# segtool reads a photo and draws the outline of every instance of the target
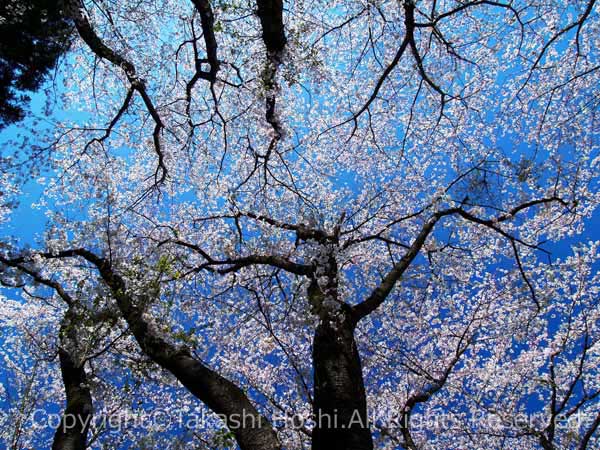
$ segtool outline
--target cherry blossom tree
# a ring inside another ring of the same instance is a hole
[[[0,218],[7,228],[18,221],[17,204],[33,184],[44,189],[35,206],[48,218],[35,244],[27,245],[18,233],[3,233],[0,257],[4,370],[1,439],[10,448],[160,448],[323,449],[596,448],[600,443],[600,366],[599,243],[588,238],[599,199],[599,133],[600,17],[596,1],[413,1],[149,0],[126,2],[66,0],[62,8],[79,35],[60,71],[60,106],[71,114],[49,117],[33,138],[3,149]]]

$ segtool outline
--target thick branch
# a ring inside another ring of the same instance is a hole
[[[280,221],[266,216],[260,215],[250,212],[240,212],[237,216],[239,217],[244,216],[259,221],[263,222],[278,228],[291,231],[295,231],[298,240],[304,240],[313,239],[319,241],[323,241],[333,238],[325,232],[317,228],[311,227],[302,223],[298,224],[292,224]]]
[[[162,245],[168,242],[190,249],[200,254],[207,262],[196,267],[193,271],[212,270],[217,266],[228,266],[228,267],[215,270],[219,273],[225,274],[237,271],[244,267],[255,265],[269,265],[297,275],[310,275],[313,271],[313,266],[293,262],[283,257],[274,255],[251,255],[235,258],[229,258],[222,260],[215,259],[211,256],[199,246],[179,240],[162,241],[159,245]]]
[[[67,404],[61,420],[54,435],[54,440],[52,444],[52,450],[82,450],[86,448],[87,435],[91,424],[93,411],[92,396],[85,371],[84,365],[86,360],[82,358],[77,358],[76,352],[77,330],[76,322],[77,318],[72,307],[69,308],[63,320],[60,332],[61,336],[61,347],[58,352],[60,363],[60,369],[65,389]]]
[[[283,128],[276,110],[276,77],[278,66],[281,64],[287,41],[285,34],[283,20],[283,0],[257,0],[257,14],[260,20],[262,29],[262,38],[267,50],[267,63],[263,75],[263,81],[266,93],[266,110],[265,117],[267,121],[273,128],[275,141],[278,141],[283,136]]]
[[[59,348],[60,367],[66,396],[66,407],[60,422],[55,432],[52,448],[54,450],[82,450],[86,448],[87,436],[92,419],[93,407],[91,392],[87,382],[83,359],[79,362],[69,353],[74,349]],[[62,323],[60,332],[61,336],[61,344],[68,341],[72,343],[76,342],[76,333],[74,311],[75,301],[63,288],[58,282],[45,278],[38,272],[26,266],[23,257],[11,260],[0,255],[0,262],[5,265],[16,269],[26,274],[39,283],[53,289],[69,306]]]
[[[400,423],[401,430],[407,449],[414,450],[418,448],[415,443],[410,432],[410,415],[417,404],[426,402],[444,387],[449,376],[472,341],[466,335],[472,322],[472,320],[465,330],[459,342],[454,356],[440,377],[435,380],[421,391],[410,395],[406,403]]]
[[[588,428],[583,437],[579,446],[579,450],[584,450],[589,448],[588,446],[593,436],[596,432],[600,426],[600,411],[595,417],[589,428]]]
[[[423,246],[438,220],[443,216],[451,214],[456,210],[450,210],[448,211],[434,214],[424,225],[410,247],[400,260],[384,278],[380,285],[365,300],[352,308],[357,321],[374,311],[385,299],[391,291],[396,283],[408,268]]]
[[[52,450],[82,450],[86,448],[87,436],[92,417],[93,406],[91,393],[88,385],[85,370],[82,364],[78,364],[70,355],[67,350],[59,349],[59,355],[61,372],[66,395],[66,408],[60,423],[55,433]]]
[[[219,69],[219,63],[217,55],[217,43],[214,31],[214,16],[209,0],[192,0],[193,4],[200,15],[203,35],[205,43],[207,57],[206,60],[211,68],[208,72],[197,70],[199,77],[209,80],[211,83],[215,81],[217,73]]]
[[[312,274],[313,270],[312,266],[295,263],[281,257],[269,255],[252,255],[250,256],[237,258],[213,263],[214,264],[226,264],[231,266],[227,268],[218,270],[219,273],[224,274],[236,271],[244,267],[255,265],[269,265],[297,275],[308,275]]]
[[[285,34],[283,20],[283,0],[257,0],[257,14],[260,20],[262,29],[262,38],[269,54],[278,55],[283,51],[286,45],[287,41]]]
[[[143,309],[136,305],[136,301],[127,292],[126,282],[113,269],[108,261],[85,249],[74,249],[56,253],[50,257],[68,257],[75,256],[82,257],[97,268],[103,280],[112,291],[121,312],[143,352],[159,365],[170,372],[195,396],[203,402],[214,412],[224,417],[227,425],[234,434],[241,450],[279,449],[280,445],[276,434],[267,419],[262,416],[239,387],[205,365],[193,356],[188,348],[174,345],[162,337],[147,320],[143,313]],[[141,299],[142,305],[148,299]]]
[[[192,96],[192,90],[199,79],[203,79],[209,81],[211,85],[211,90],[216,101],[213,87],[220,65],[217,54],[217,43],[214,30],[214,15],[209,0],[192,0],[193,3],[200,16],[201,22],[202,32],[204,39],[206,51],[206,58],[199,58],[196,42],[197,40],[195,33],[194,27],[192,22],[192,31],[194,35],[192,42],[194,51],[195,65],[195,73],[186,85],[187,113],[189,114]],[[209,68],[208,72],[202,69],[202,63],[209,63]]]
[[[48,279],[44,277],[34,270],[26,266],[24,258],[9,259],[1,255],[0,256],[0,263],[18,270],[28,275],[38,283],[42,284],[55,290],[56,293],[70,306],[75,303],[74,299],[66,292],[58,282]]]

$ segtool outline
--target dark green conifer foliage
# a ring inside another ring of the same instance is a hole
[[[60,2],[49,0],[0,0],[0,129],[23,118],[29,101],[28,93],[38,90],[62,54],[67,50],[72,27],[68,20],[63,17],[60,10]]]

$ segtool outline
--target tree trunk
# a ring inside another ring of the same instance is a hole
[[[262,29],[262,37],[269,54],[278,54],[282,52],[286,45],[287,41],[284,28],[283,19],[283,0],[257,0],[257,14],[260,20]]]
[[[59,352],[60,366],[67,399],[67,405],[60,424],[56,430],[52,447],[53,450],[82,450],[86,448],[87,434],[91,423],[93,410],[91,393],[87,384],[87,380],[84,368],[76,364],[68,353],[61,349]]]
[[[343,311],[333,313],[322,319],[316,329],[313,345],[314,383],[315,392],[313,409],[315,416],[316,426],[313,432],[312,450],[370,450],[374,448],[368,421],[366,398],[360,359],[354,338],[355,323],[349,311]]]

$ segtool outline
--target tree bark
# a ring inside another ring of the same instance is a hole
[[[92,418],[93,411],[92,398],[83,365],[77,364],[67,352],[61,349],[59,352],[60,366],[67,399],[67,405],[60,424],[55,432],[52,450],[82,450],[86,448],[87,435]]]
[[[276,109],[276,76],[278,68],[281,63],[287,42],[283,21],[283,0],[257,0],[257,14],[261,22],[262,34],[262,38],[267,50],[267,64],[262,75],[266,93],[265,104],[266,109],[265,118],[272,127],[275,133],[275,140],[277,141],[283,137],[283,125]]]
[[[355,322],[348,308],[344,305],[342,311],[322,319],[316,329],[313,344],[314,386],[315,391],[313,408],[316,424],[313,434],[312,450],[373,450],[373,443],[368,421],[367,406],[361,362],[354,337]]]
[[[147,304],[148,299],[131,297],[127,292],[126,282],[112,268],[109,261],[83,249],[61,252],[61,255],[81,256],[97,267],[104,282],[110,287],[122,314],[143,352],[159,365],[173,374],[189,391],[223,419],[242,450],[276,450],[282,448],[277,435],[268,419],[261,415],[245,394],[242,389],[205,365],[199,360],[193,357],[189,349],[173,344],[160,335],[144,317],[143,309],[135,303]]]
[[[204,38],[207,56],[206,61],[210,64],[210,69],[208,73],[204,72],[199,72],[201,77],[207,79],[212,82],[216,81],[216,76],[219,69],[219,62],[217,54],[217,49],[218,47],[214,31],[214,16],[209,0],[192,0],[193,3],[200,16],[201,20],[202,33]]]
[[[285,34],[283,20],[283,0],[257,0],[257,14],[260,20],[262,29],[262,38],[269,54],[276,55],[283,51],[286,45],[287,41]]]
[[[134,307],[125,318],[143,351],[159,365],[173,374],[190,392],[223,418],[227,426],[233,433],[239,445],[242,450],[273,450],[280,449],[280,444],[277,437],[268,420],[260,414],[241,389],[237,386],[193,357],[187,349],[180,349],[165,341],[154,333],[141,318]]]

